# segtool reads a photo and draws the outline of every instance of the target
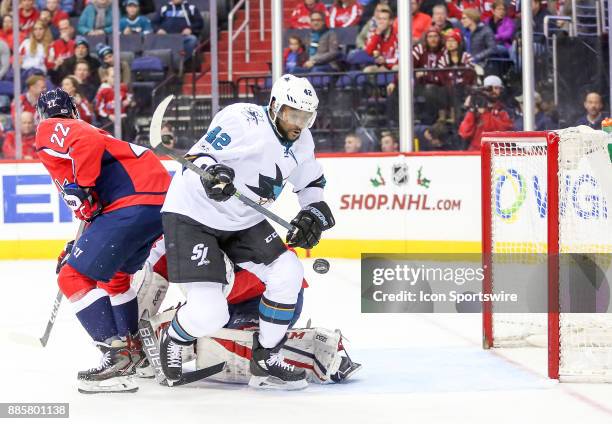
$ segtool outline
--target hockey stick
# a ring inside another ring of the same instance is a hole
[[[51,315],[49,319],[43,336],[39,338],[40,344],[41,342],[42,347],[46,347],[51,331],[54,325],[55,319],[59,311],[60,306],[63,298],[63,294],[59,288],[52,308]]]
[[[183,374],[180,380],[169,384],[171,386],[179,386],[195,382],[214,375],[224,370],[226,363],[222,362],[215,365],[189,372]]]
[[[197,174],[201,177],[209,181],[213,178],[213,176],[183,157],[167,147],[162,142],[161,133],[161,129],[165,112],[169,104],[173,99],[174,95],[168,95],[157,107],[153,115],[150,126],[150,144],[153,149],[170,157]],[[282,226],[289,231],[295,231],[295,227],[283,219],[239,192],[237,191],[232,195],[248,206],[256,210],[268,218]]]
[[[43,335],[39,340],[43,347],[46,346],[57,315],[63,298],[63,293],[58,288],[58,291],[47,326]],[[85,226],[85,221],[81,221],[77,233],[75,237],[75,242],[79,239],[84,230]]]

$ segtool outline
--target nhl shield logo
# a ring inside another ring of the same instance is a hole
[[[392,171],[393,181],[396,185],[401,186],[408,184],[409,179],[408,170],[408,166],[405,164],[394,164],[392,167]]]

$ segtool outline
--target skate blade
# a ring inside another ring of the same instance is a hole
[[[257,389],[270,390],[284,390],[288,391],[301,390],[305,389],[309,385],[305,379],[296,381],[284,381],[279,379],[272,376],[259,377],[257,376],[251,376],[248,385],[253,388]]]
[[[78,392],[85,394],[110,393],[133,393],[138,391],[138,387],[130,377],[115,377],[104,380],[94,381],[78,380]]]
[[[362,365],[359,363],[353,362],[350,368],[343,373],[343,377],[340,380],[341,382],[349,379],[355,375],[356,373],[362,369]]]

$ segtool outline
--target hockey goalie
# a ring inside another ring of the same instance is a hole
[[[230,319],[224,328],[211,337],[200,337],[192,349],[183,349],[182,364],[195,360],[196,370],[211,368],[217,364],[224,363],[223,370],[209,377],[212,380],[231,383],[248,383],[251,376],[249,365],[254,332],[258,329],[258,308],[265,286],[256,276],[233,265],[226,256],[227,285],[224,290],[228,303]],[[304,279],[294,317],[287,333],[287,341],[282,351],[285,361],[293,367],[305,370],[308,382],[322,384],[343,382],[352,376],[361,368],[361,364],[352,361],[343,344],[341,331],[318,328],[292,328],[300,315],[304,288],[309,287]],[[161,330],[169,325],[178,309],[174,308],[158,312],[168,290],[167,269],[163,237],[154,246],[149,257],[142,270],[136,274],[133,284],[137,290],[141,315],[148,316],[152,332],[157,340]],[[149,376],[154,375],[153,370],[149,370]]]

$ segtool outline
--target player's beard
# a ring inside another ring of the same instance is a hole
[[[301,129],[294,128],[289,130],[284,129],[279,123],[280,119],[277,118],[276,125],[277,130],[282,137],[283,138],[291,142],[295,142],[299,137],[301,134]]]

